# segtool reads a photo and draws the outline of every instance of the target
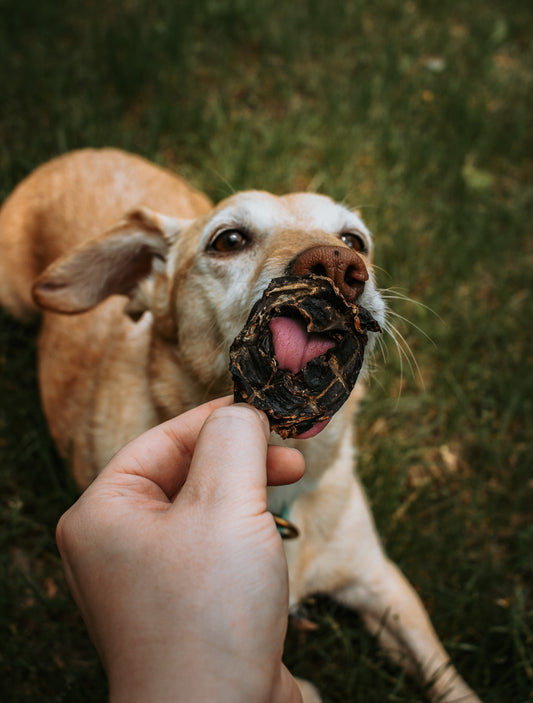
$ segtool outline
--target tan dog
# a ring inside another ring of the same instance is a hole
[[[384,323],[385,306],[376,288],[371,266],[372,238],[359,216],[325,197],[306,193],[277,197],[264,192],[243,192],[215,206],[179,178],[135,156],[111,149],[74,151],[39,168],[21,183],[0,210],[0,302],[20,318],[35,310],[34,300],[45,310],[39,344],[39,373],[44,408],[54,440],[71,464],[77,482],[83,489],[122,445],[150,427],[207,400],[233,391],[228,370],[228,350],[249,312],[272,278],[286,274],[314,246],[313,261],[343,289],[344,296],[364,305],[378,322]],[[291,441],[305,454],[306,476],[295,486],[270,489],[270,510],[287,510],[302,536],[286,544],[293,606],[310,593],[328,593],[342,603],[359,611],[368,627],[379,636],[393,657],[428,684],[433,699],[474,703],[478,699],[454,670],[416,593],[396,567],[384,555],[361,487],[354,475],[352,417],[359,393],[359,387],[322,433],[311,439]],[[302,683],[305,701],[320,700],[310,685]],[[370,333],[367,358],[376,333]]]

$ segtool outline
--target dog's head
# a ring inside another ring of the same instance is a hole
[[[312,194],[295,194],[278,197],[265,192],[249,191],[237,194],[223,201],[209,213],[190,221],[161,215],[145,208],[132,212],[111,231],[85,244],[54,263],[35,282],[33,293],[36,301],[42,308],[63,313],[78,313],[91,309],[110,296],[120,294],[130,297],[124,310],[135,320],[147,313],[152,315],[155,335],[178,350],[179,363],[204,387],[232,392],[228,369],[228,356],[231,343],[246,321],[251,308],[273,278],[287,275],[306,276],[316,274],[331,278],[345,298],[362,306],[382,325],[384,318],[384,303],[376,287],[372,267],[372,237],[358,215],[324,196]],[[375,334],[371,332],[367,349],[373,348]]]

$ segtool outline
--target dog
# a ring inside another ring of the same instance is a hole
[[[21,320],[43,310],[38,347],[39,378],[43,406],[52,436],[82,490],[125,443],[158,423],[216,397],[233,392],[228,366],[230,344],[247,320],[251,308],[272,279],[297,269],[303,277],[311,272],[308,253],[346,297],[367,309],[382,326],[385,321],[385,304],[377,288],[372,267],[373,237],[358,214],[322,195],[303,193],[277,196],[261,191],[238,192],[214,207],[210,200],[176,175],[137,156],[114,149],[84,149],[63,155],[34,170],[9,196],[0,211],[0,304]],[[423,681],[433,701],[473,703],[480,701],[454,669],[415,590],[383,552],[362,487],[354,473],[353,416],[363,392],[359,381],[345,405],[314,438],[285,440],[300,449],[306,460],[306,474],[295,486],[269,488],[269,508],[274,514],[284,512],[300,531],[300,538],[285,542],[289,569],[291,608],[310,594],[325,593],[357,612],[395,660]],[[305,703],[321,700],[311,684],[300,682]],[[377,333],[370,333],[361,377],[366,373]]]

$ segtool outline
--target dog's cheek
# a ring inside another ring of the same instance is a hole
[[[204,384],[214,385],[226,391],[229,386],[228,362],[223,322],[220,318],[220,310],[226,306],[221,294],[217,296],[218,286],[210,286],[206,291],[205,278],[196,279],[190,275],[187,280],[176,286],[174,293],[174,313],[172,317],[176,324],[175,342],[180,363],[192,377]]]
[[[371,267],[368,267],[369,278],[365,285],[364,291],[357,303],[361,305],[369,311],[374,319],[378,322],[382,328],[385,323],[386,313],[386,304],[377,287],[374,273]]]
[[[249,261],[243,257],[230,266],[217,271],[210,278],[211,283],[204,293],[208,309],[212,318],[216,322],[222,337],[229,345],[246,320],[255,299],[253,281],[253,269]]]

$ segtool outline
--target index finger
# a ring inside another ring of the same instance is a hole
[[[110,479],[125,475],[134,476],[147,480],[158,486],[169,499],[176,494],[186,479],[198,435],[207,418],[215,409],[233,404],[232,395],[213,400],[175,417],[147,431],[129,443],[116,454],[101,475],[102,478]]]

